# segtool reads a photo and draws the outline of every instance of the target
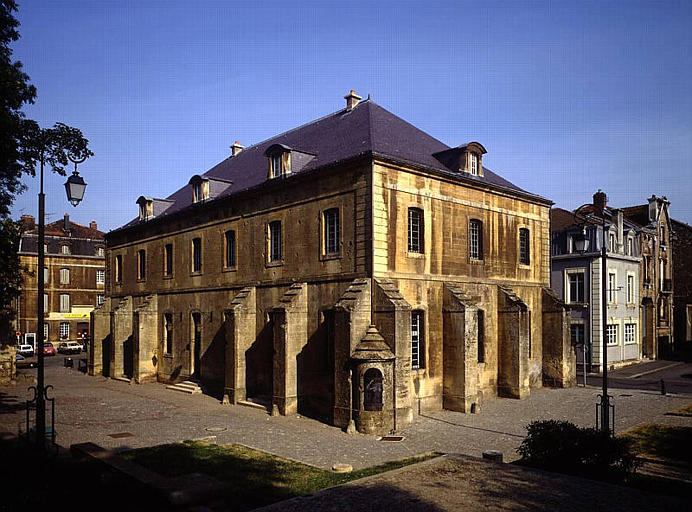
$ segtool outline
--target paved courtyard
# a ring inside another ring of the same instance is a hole
[[[496,399],[484,403],[479,414],[465,414],[446,411],[425,412],[416,418],[414,424],[398,431],[406,438],[401,442],[385,442],[372,435],[349,435],[337,428],[301,416],[273,417],[262,410],[240,406],[222,405],[217,398],[204,395],[187,395],[166,389],[162,384],[131,385],[102,377],[90,377],[71,369],[54,365],[46,369],[46,383],[55,386],[57,442],[63,446],[90,441],[107,448],[123,450],[215,435],[219,444],[239,443],[322,468],[329,468],[338,461],[359,468],[430,451],[480,456],[484,450],[495,449],[504,452],[505,462],[517,459],[516,450],[525,434],[525,427],[531,420],[552,418],[571,421],[583,426],[594,426],[595,406],[601,388],[537,389],[526,400]],[[652,421],[669,424],[692,425],[692,418],[665,415],[692,401],[692,395],[684,393],[662,395],[654,391],[611,387],[616,409],[616,432],[640,423]],[[28,395],[26,389],[30,382],[21,378],[17,385],[0,387],[0,435],[15,435],[25,419],[24,401]],[[678,373],[692,373],[692,364],[677,367]],[[21,370],[28,379],[36,370]]]

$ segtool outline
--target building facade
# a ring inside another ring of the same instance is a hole
[[[234,143],[231,156],[166,199],[139,197],[139,218],[108,234],[107,301],[92,314],[94,337],[89,363],[89,373],[165,382],[194,378],[228,402],[255,401],[281,414],[300,412],[342,427],[353,425],[362,432],[388,432],[411,422],[415,413],[429,409],[477,410],[483,401],[496,396],[524,397],[545,383],[564,387],[574,383],[574,360],[570,345],[567,307],[549,290],[549,201],[519,188],[481,165],[486,149],[476,141],[451,148],[368,100],[362,101],[352,90],[342,110],[248,148]]]
[[[607,303],[606,336],[608,364],[639,360],[642,356],[640,298],[640,249],[635,225],[625,219],[622,210],[607,207],[604,193],[600,191],[594,195],[594,204],[580,208],[579,214],[558,208],[551,210],[552,256],[551,285],[554,291],[571,307],[570,327],[572,342],[576,349],[578,364],[585,362],[588,367],[601,370],[604,338],[602,306],[604,299]],[[603,259],[601,253],[603,237],[603,220],[605,218],[607,283],[602,282]],[[576,240],[585,237],[587,244],[583,252],[577,251]]]
[[[671,235],[672,227],[669,211],[670,202],[664,197],[652,195],[648,200],[647,204],[622,208],[625,218],[634,225],[642,255],[640,292],[642,315],[642,354],[652,360],[669,355],[674,334],[673,319],[673,304],[674,282],[673,276],[674,254]]]
[[[90,335],[90,312],[105,301],[105,247],[104,234],[97,229],[97,223],[92,221],[88,227],[72,222],[66,213],[64,219],[45,225],[45,265],[43,270],[38,269],[38,229],[33,216],[22,215],[24,230],[20,243],[19,255],[22,266],[26,268],[22,290],[16,304],[17,310],[16,326],[24,341],[35,345],[37,338],[37,278],[44,277],[44,340],[56,343],[79,340]]]
[[[674,351],[677,355],[689,358],[692,354],[692,226],[671,218],[671,224],[673,233],[671,243],[675,257],[673,261],[674,301]]]

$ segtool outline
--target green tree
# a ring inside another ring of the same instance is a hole
[[[51,128],[42,128],[33,120],[27,119],[22,109],[25,105],[35,103],[36,89],[29,81],[29,76],[25,73],[21,62],[13,60],[10,44],[19,39],[18,22],[14,15],[17,11],[17,4],[12,0],[0,0],[0,266],[0,343],[6,342],[14,315],[14,300],[18,296],[22,281],[18,253],[20,227],[8,217],[14,197],[26,188],[21,180],[24,175],[35,176],[37,169],[47,168],[64,176],[69,161],[68,154],[79,160],[94,154],[88,149],[88,142],[79,129],[70,127],[62,123],[57,123]]]

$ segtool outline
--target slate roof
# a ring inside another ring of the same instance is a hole
[[[60,254],[60,246],[67,242],[70,247],[70,253],[74,256],[94,256],[96,251],[96,247],[104,244],[104,233],[98,230],[82,225],[70,220],[69,223],[69,231],[65,231],[65,223],[64,218],[45,225],[45,242],[48,246],[48,250],[47,254]],[[19,253],[38,254],[38,226],[34,229],[24,232],[21,239]]]
[[[646,205],[642,205],[627,207],[622,208],[625,217],[631,221],[641,226],[646,226],[650,224],[649,217],[649,208],[648,204]]]
[[[484,177],[451,171],[432,155],[451,148],[445,144],[388,111],[371,100],[363,100],[351,110],[344,109],[246,148],[236,155],[227,158],[207,171],[201,176],[230,180],[233,184],[211,200],[238,193],[261,185],[267,181],[268,162],[265,152],[269,147],[278,144],[286,146],[294,150],[316,155],[297,172],[292,172],[286,179],[296,175],[367,155],[389,159],[401,163],[432,170],[463,181],[477,181],[493,187],[510,191],[548,203],[547,199],[526,191],[484,167]],[[192,204],[192,187],[188,184],[168,197],[172,204],[156,217],[166,216],[184,209]],[[139,224],[139,220],[135,219],[119,229]]]

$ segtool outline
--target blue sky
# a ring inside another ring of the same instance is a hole
[[[344,107],[343,96],[352,88],[449,145],[476,139],[488,149],[483,164],[521,187],[553,200],[559,207],[574,208],[588,201],[599,187],[607,192],[611,206],[642,204],[653,194],[669,197],[673,218],[692,223],[692,1],[616,2],[557,1],[471,2],[322,2],[104,1],[18,0],[22,39],[13,47],[38,91],[37,103],[25,111],[45,127],[59,121],[81,128],[96,155],[79,168],[88,184],[84,202],[75,209],[66,202],[61,176],[46,178],[46,210],[49,222],[69,212],[72,219],[85,224],[95,219],[103,230],[115,229],[137,215],[137,196],[165,197],[226,157],[235,139],[247,146]],[[37,213],[36,179],[26,178],[30,189],[15,201],[13,214]]]

